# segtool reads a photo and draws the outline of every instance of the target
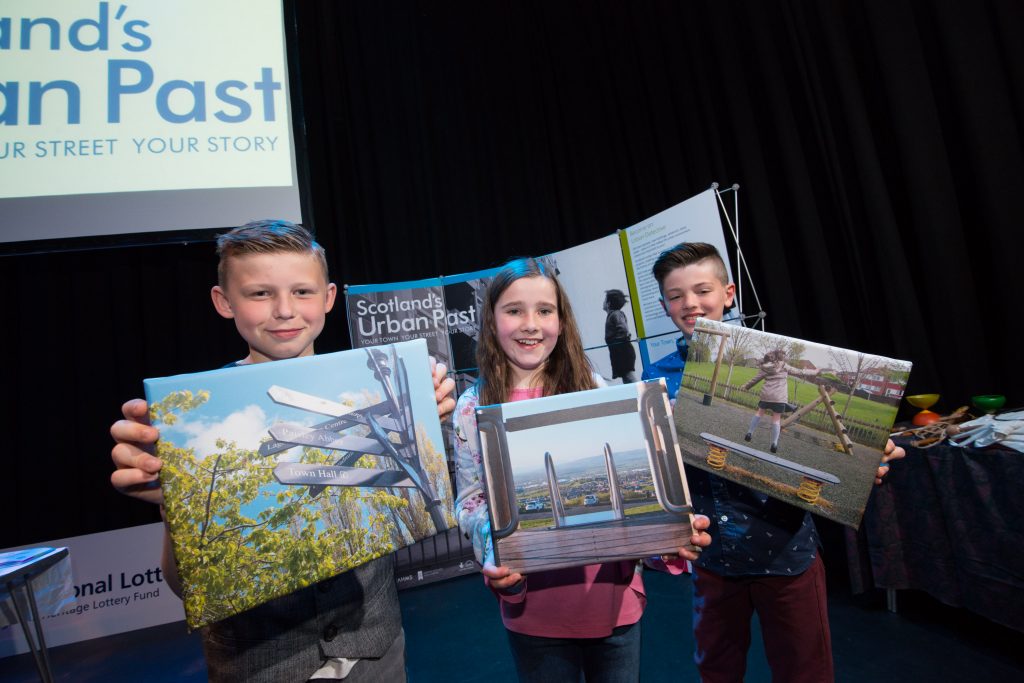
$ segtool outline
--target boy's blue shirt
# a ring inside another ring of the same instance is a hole
[[[713,539],[711,545],[704,549],[696,565],[722,576],[781,575],[797,575],[806,570],[817,555],[818,537],[812,517],[808,512],[717,476],[687,465],[686,476],[696,512],[709,516],[711,523],[709,531]],[[643,379],[665,378],[670,397],[676,397],[685,367],[688,349],[685,338],[679,337],[676,351],[649,366],[643,373]]]
[[[645,368],[642,376],[642,380],[665,378],[668,395],[673,398],[677,395],[686,361],[688,350],[686,338],[681,336],[676,341],[676,350]]]

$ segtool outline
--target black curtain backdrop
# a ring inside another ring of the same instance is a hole
[[[1021,366],[1014,361],[1022,192],[1024,183],[1024,4],[1016,0],[683,1],[465,2],[434,0],[365,3],[301,0],[296,11],[315,227],[338,284],[395,281],[479,269],[518,254],[544,254],[613,233],[718,183],[740,185],[741,241],[772,331],[914,361],[909,393],[940,392],[939,410],[950,411],[979,393],[1005,393],[1011,405],[1021,405]],[[6,439],[0,548],[156,521],[156,510],[112,491],[109,429],[124,399],[141,394],[141,378],[215,368],[246,354],[230,323],[215,316],[207,295],[216,273],[213,246],[206,242],[0,258],[9,323],[0,344],[5,364],[0,402]],[[348,347],[344,315],[336,310],[318,346],[321,353]]]

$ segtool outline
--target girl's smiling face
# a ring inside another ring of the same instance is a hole
[[[495,329],[499,344],[510,365],[514,380],[514,388],[525,388],[530,387],[556,346],[561,332],[555,284],[545,276],[521,277],[511,283],[500,296],[493,309]]]

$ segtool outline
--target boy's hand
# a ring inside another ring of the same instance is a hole
[[[163,504],[163,497],[158,478],[158,473],[162,466],[162,461],[151,454],[152,448],[159,436],[159,430],[149,425],[148,408],[146,401],[139,399],[132,399],[122,406],[123,419],[116,422],[112,425],[110,432],[116,443],[110,454],[117,470],[111,475],[111,482],[115,489],[122,493],[151,503]]]
[[[881,484],[883,479],[889,470],[889,462],[905,457],[906,451],[901,447],[896,446],[893,441],[889,439],[883,451],[882,459],[876,474],[875,483],[877,485]]]
[[[455,381],[447,376],[447,369],[444,363],[438,363],[431,355],[430,360],[430,364],[437,407],[439,417],[443,419],[449,415],[454,409],[456,404],[454,397],[452,395],[455,389]]]
[[[497,590],[505,591],[519,584],[524,578],[522,574],[511,572],[507,567],[499,566],[495,566],[489,562],[483,565],[481,571],[489,580],[490,585]]]

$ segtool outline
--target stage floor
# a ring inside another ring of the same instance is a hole
[[[989,622],[964,610],[949,608],[918,592],[899,593],[899,614],[887,613],[882,592],[868,597],[850,597],[845,586],[832,591],[829,607],[837,681],[883,682],[982,680],[1024,680],[1024,635]],[[400,592],[407,643],[407,663],[410,683],[515,681],[515,675],[495,601],[478,576],[464,576]],[[73,682],[199,682],[207,680],[199,633],[187,634],[182,622],[51,649],[51,659],[55,680]],[[691,591],[688,577],[672,577],[647,570],[645,578],[649,601],[643,624],[642,681],[697,681],[690,624]],[[30,654],[0,660],[0,679],[6,683],[38,681]],[[756,624],[748,664],[748,683],[768,682],[770,678]]]

